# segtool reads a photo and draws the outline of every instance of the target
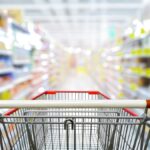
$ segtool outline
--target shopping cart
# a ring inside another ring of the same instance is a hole
[[[150,101],[140,100],[135,101],[131,100],[112,100],[110,101],[108,97],[101,93],[96,91],[47,91],[32,99],[34,100],[18,101],[0,101],[0,108],[15,108],[10,110],[6,113],[0,116],[0,149],[3,150],[73,150],[71,149],[78,150],[150,150],[150,128],[149,119],[150,119],[147,115],[148,109],[146,108],[150,107]],[[145,108],[145,113],[141,116],[139,116],[129,109],[124,107],[137,108]]]

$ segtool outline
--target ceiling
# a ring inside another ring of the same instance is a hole
[[[95,49],[100,47],[102,43],[104,43],[107,39],[111,40],[123,31],[132,20],[138,17],[142,9],[143,4],[143,0],[0,0],[0,9],[5,8],[18,8],[22,9],[26,18],[31,20],[36,23],[40,23],[49,33],[55,40],[57,40],[66,46],[71,47],[79,47],[87,49]]]

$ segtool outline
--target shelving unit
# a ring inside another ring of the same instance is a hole
[[[33,77],[32,72],[32,62],[33,64],[32,55],[32,47],[34,47],[35,46],[30,44],[28,38],[30,39],[31,34],[30,33],[27,28],[22,26],[23,25],[18,24],[13,21],[9,22],[8,23],[7,28],[8,26],[9,30],[5,30],[2,28],[0,28],[0,33],[3,40],[1,41],[0,46],[0,85],[1,83],[0,92],[0,99],[24,99],[28,98],[31,99],[32,84],[30,84]],[[8,43],[8,32],[10,32],[9,37],[11,33],[12,40],[11,38],[12,41]],[[27,46],[31,49],[27,49],[26,47]],[[19,40],[23,38],[23,41]],[[9,45],[9,49],[7,48]],[[22,36],[21,37],[21,38],[18,37]]]
[[[14,60],[13,63],[13,65],[24,65],[32,63],[30,61],[30,60]]]
[[[92,78],[95,78],[96,82],[100,85],[102,84],[105,86],[101,88],[101,91],[103,91],[112,98],[127,99],[125,98],[138,99],[142,99],[149,98],[150,96],[150,34],[146,35],[146,36],[136,39],[124,41],[124,42],[121,46],[113,48],[114,49],[108,49],[102,52],[95,52],[89,61],[90,63],[94,58],[94,62],[88,64],[88,69],[90,73],[93,69],[93,66],[95,66],[94,70],[91,74]]]
[[[13,100],[22,100],[22,98],[27,97],[28,97],[28,96],[30,93],[31,92],[31,88],[28,88],[24,90],[20,92],[20,93],[13,97]]]
[[[19,78],[15,80],[15,84],[20,84],[21,83],[32,79],[32,76],[30,75],[26,75],[28,76],[24,76]]]
[[[11,89],[15,86],[12,84],[8,84],[6,85],[2,85],[4,86],[0,87],[0,93],[3,93],[1,92],[6,91]]]
[[[0,71],[0,75],[3,75],[8,73],[12,73],[14,71],[13,68],[2,68]]]
[[[12,54],[13,53],[9,50],[0,50],[0,55],[3,56],[11,56]]]
[[[47,33],[38,27],[38,31],[36,30],[37,26],[33,24],[33,28],[29,30],[28,26],[26,27],[21,24],[16,23],[13,19],[10,23],[8,20],[6,27],[0,29],[0,35],[3,39],[0,45],[0,86],[1,84],[0,91],[0,98],[5,100],[10,99],[30,99],[45,90],[55,89],[64,79],[67,74],[67,69],[68,71],[70,61],[70,57],[61,45],[57,43],[53,40],[51,42],[51,39]],[[9,17],[4,18],[8,19]]]

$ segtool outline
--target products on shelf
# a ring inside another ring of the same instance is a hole
[[[13,59],[14,63],[17,62],[15,63],[19,62],[22,63],[20,62],[27,64],[25,63],[30,63],[30,51],[19,48],[14,48],[13,53]]]
[[[7,18],[6,20],[7,16],[1,13],[0,14],[0,28],[5,28],[7,25]]]
[[[13,99],[17,99],[21,98],[21,99],[25,98],[29,95],[31,90],[29,85],[31,85],[31,81],[29,80],[27,81],[26,81],[22,83],[18,84],[13,88],[11,90],[11,94],[13,95]]]
[[[10,90],[7,90],[1,93],[0,94],[0,100],[8,100],[12,98],[12,96]]]
[[[106,49],[105,51],[97,52],[93,53],[90,60],[87,62],[91,62],[88,65],[88,69],[92,77],[93,78],[97,81],[99,85],[103,84],[103,86],[100,86],[100,90],[105,92],[106,94],[112,98],[118,98],[120,99],[131,98],[135,99],[142,98],[142,99],[150,97],[150,60],[150,35],[147,35],[147,36],[133,40],[124,41],[124,42],[121,46],[110,49]],[[92,67],[95,66],[94,68]]]
[[[0,54],[0,69],[3,69],[12,67],[12,61],[9,57],[5,56],[1,56]]]
[[[8,16],[0,21],[0,38],[1,36],[0,43],[0,99],[6,99],[4,100],[11,99],[31,99],[31,98],[44,90],[54,89],[58,84],[63,81],[68,72],[70,56],[66,52],[62,46],[55,42],[49,40],[49,36],[43,31],[39,29],[37,33],[36,29],[36,25],[33,25],[32,31],[26,28],[12,20],[12,22],[8,23],[6,19],[10,17]],[[8,24],[4,27],[4,23]],[[55,46],[50,46],[53,44]]]
[[[21,77],[23,77],[27,76],[31,74],[31,69],[27,66],[15,66],[14,69],[14,78],[17,79]]]
[[[0,41],[0,50],[6,50],[6,46],[4,42]]]
[[[1,87],[6,85],[10,83],[11,83],[11,82],[13,79],[11,74],[7,74],[5,75],[1,75],[0,78],[0,85]]]

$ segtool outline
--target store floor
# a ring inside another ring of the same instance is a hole
[[[81,90],[99,90],[98,86],[96,84],[86,73],[82,73],[72,72],[65,81],[59,88],[58,86],[58,90],[78,90],[76,91]]]

